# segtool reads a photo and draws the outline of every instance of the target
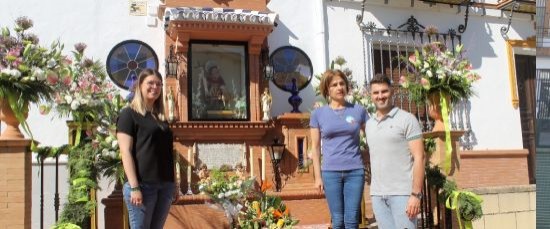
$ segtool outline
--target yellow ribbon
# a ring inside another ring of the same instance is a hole
[[[482,202],[482,198],[477,195],[477,194],[467,191],[457,191],[455,190],[450,194],[446,201],[446,208],[453,210],[455,210],[457,216],[457,220],[459,225],[459,228],[462,229],[462,221],[464,220],[464,228],[467,229],[473,229],[473,226],[471,220],[469,220],[463,219],[460,215],[460,208],[459,204],[458,199],[460,195],[465,195],[470,196],[477,200],[477,201]]]
[[[445,155],[443,168],[444,168],[446,174],[449,174],[451,167],[451,163],[452,147],[450,130],[449,109],[445,96],[445,95],[442,90],[441,92],[440,90],[440,102],[445,131],[445,141],[446,151]]]

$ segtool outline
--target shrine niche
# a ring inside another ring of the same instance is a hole
[[[246,0],[235,0],[227,3],[238,5],[243,4],[247,6],[262,3],[263,7],[256,5],[248,9],[212,8],[213,1],[203,1],[205,7],[184,7],[174,4],[186,1],[167,1],[162,13],[166,33],[165,42],[165,49],[171,61],[167,68],[172,74],[165,80],[165,90],[172,93],[173,109],[175,119],[170,126],[174,133],[174,146],[179,158],[177,176],[179,195],[172,208],[167,224],[174,227],[191,228],[191,223],[199,225],[208,221],[208,225],[200,228],[210,228],[215,224],[217,228],[227,228],[223,220],[214,222],[211,217],[204,218],[198,215],[189,215],[188,212],[195,212],[198,208],[205,215],[219,214],[214,211],[204,211],[203,204],[209,199],[198,190],[198,182],[207,178],[210,169],[219,168],[231,168],[230,173],[252,175],[260,185],[264,180],[274,183],[271,193],[282,197],[292,208],[297,217],[306,218],[309,213],[303,206],[313,206],[328,217],[328,211],[322,194],[313,187],[313,173],[304,162],[307,158],[308,130],[301,123],[308,116],[299,114],[271,117],[271,104],[277,102],[278,98],[272,98],[269,91],[269,78],[266,78],[266,64],[270,54],[266,39],[275,26],[276,14],[266,10],[264,1]],[[311,76],[311,61],[305,59],[299,63],[303,65],[299,80],[300,88],[307,84]],[[272,153],[275,138],[279,139],[283,147],[277,159]],[[277,68],[277,74],[285,70]],[[319,218],[328,221],[325,216]]]

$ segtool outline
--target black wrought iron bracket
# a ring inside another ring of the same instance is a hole
[[[510,9],[510,15],[509,17],[507,26],[502,26],[500,31],[502,35],[506,35],[509,31],[512,21],[514,13],[514,11],[517,11],[519,9],[520,3],[514,0],[512,7]]]
[[[466,8],[465,16],[464,20],[464,24],[460,24],[458,27],[458,32],[460,33],[464,33],[466,31],[468,23],[469,10],[470,6],[474,4],[474,1],[472,0],[466,0],[464,3],[464,4]]]
[[[420,28],[425,29],[425,26],[421,25],[411,14],[411,17],[406,22],[396,28],[400,29],[407,25],[406,30],[406,31],[414,33],[419,32],[420,32]],[[387,28],[391,30],[391,25]]]

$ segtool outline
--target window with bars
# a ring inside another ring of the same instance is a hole
[[[392,79],[394,92],[393,104],[414,114],[423,126],[424,131],[430,131],[433,125],[433,121],[428,117],[426,105],[419,105],[409,100],[409,96],[406,90],[402,89],[398,83],[400,76],[406,74],[407,70],[407,60],[409,55],[426,44],[436,41],[446,45],[450,49],[454,50],[455,46],[461,43],[461,35],[457,34],[454,30],[450,30],[446,33],[440,33],[434,28],[425,28],[421,25],[412,17],[407,22],[395,29],[389,28],[376,28],[373,23],[364,24],[360,24],[361,31],[363,32],[364,74],[364,79],[367,84],[375,74],[383,73]],[[451,128],[454,130],[465,130],[466,132],[460,140],[461,146],[465,149],[472,149],[477,142],[471,128],[469,115],[470,109],[469,101],[466,100],[455,105],[452,110],[451,117]]]

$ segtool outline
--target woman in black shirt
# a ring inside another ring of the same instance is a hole
[[[173,140],[173,134],[165,119],[162,92],[162,77],[157,71],[150,69],[144,69],[140,74],[134,90],[135,95],[131,102],[130,106],[122,109],[117,120],[117,137],[121,152],[122,160],[127,180],[123,189],[124,198],[129,212],[130,226],[133,229],[163,228],[173,198],[175,187],[174,181]]]

